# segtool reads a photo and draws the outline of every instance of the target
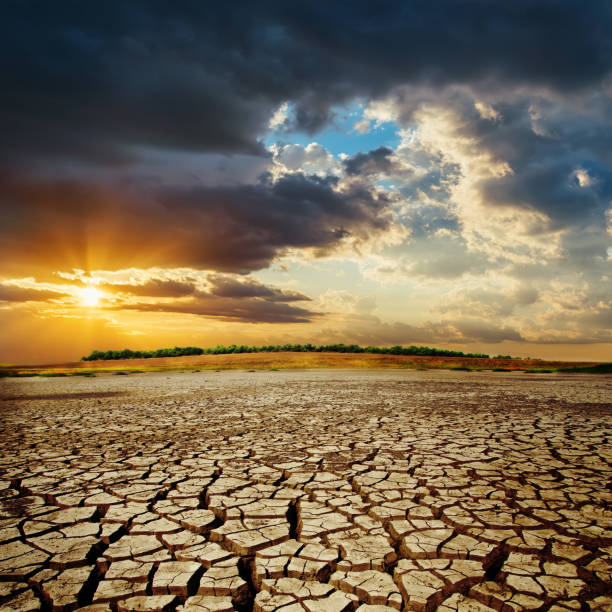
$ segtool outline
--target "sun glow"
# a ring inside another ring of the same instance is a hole
[[[88,287],[80,290],[80,295],[81,301],[84,306],[93,307],[97,306],[103,296],[102,292],[97,289],[93,287]]]

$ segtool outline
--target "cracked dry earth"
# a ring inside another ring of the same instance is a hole
[[[52,379],[18,379],[1,382],[2,438],[0,460],[0,609],[4,611],[138,611],[379,612],[399,610],[485,611],[542,610],[612,610],[611,414],[612,382],[611,377],[397,371],[204,372]]]

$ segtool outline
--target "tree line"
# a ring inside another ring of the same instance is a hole
[[[479,353],[466,353],[459,351],[412,345],[408,346],[397,345],[389,347],[368,346],[364,347],[354,344],[347,345],[343,344],[316,345],[308,344],[263,345],[259,346],[237,345],[218,345],[214,347],[204,348],[188,346],[182,347],[163,348],[149,351],[128,349],[103,351],[93,350],[89,355],[81,357],[81,361],[113,360],[126,359],[187,356],[192,355],[273,352],[325,352],[348,353],[363,353],[417,356],[471,357],[478,358],[490,358],[489,354]]]

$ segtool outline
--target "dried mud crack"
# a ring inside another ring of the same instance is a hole
[[[155,373],[131,377],[99,376],[93,379],[16,379],[1,381],[2,438],[0,460],[0,611],[47,611],[326,612],[541,610],[612,610],[612,377],[531,376],[457,372],[321,371],[251,373],[235,372]]]

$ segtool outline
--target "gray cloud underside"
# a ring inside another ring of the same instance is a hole
[[[68,295],[62,291],[57,291],[42,289],[25,288],[13,285],[0,284],[0,302],[10,302],[14,303],[34,301],[47,301],[51,299],[56,299],[66,295]]]
[[[314,319],[318,314],[294,304],[311,300],[308,296],[293,290],[284,290],[268,286],[251,278],[236,277],[220,274],[206,274],[207,290],[199,289],[195,278],[182,281],[164,280],[154,278],[140,285],[122,285],[104,284],[100,287],[127,293],[129,297],[149,297],[176,298],[172,302],[154,303],[135,303],[128,301],[115,306],[120,309],[153,312],[178,313],[203,316],[227,321],[257,323],[305,323]]]
[[[193,296],[212,296],[226,298],[261,298],[274,302],[282,302],[311,301],[309,297],[297,291],[291,290],[284,290],[268,286],[251,278],[237,277],[220,274],[207,274],[203,278],[208,286],[207,292],[198,288],[198,279],[192,277],[180,280],[152,278],[141,284],[131,284],[127,283],[117,284],[106,282],[98,284],[101,288],[129,294],[129,295],[159,298],[179,298]]]
[[[150,189],[147,185],[111,187],[72,181],[32,181],[7,179],[1,182],[5,202],[10,203],[11,208],[0,230],[0,254],[9,261],[15,252],[23,255],[18,263],[42,261],[60,268],[89,268],[88,257],[97,252],[97,267],[108,269],[124,267],[126,262],[151,264],[150,257],[167,266],[182,265],[242,273],[265,267],[288,247],[313,248],[322,253],[334,249],[346,238],[365,239],[388,228],[390,198],[383,193],[376,193],[367,187],[356,184],[345,190],[338,190],[334,177],[322,178],[295,173],[273,181],[266,176],[256,185],[208,187],[200,186]]]
[[[101,289],[114,291],[128,294],[134,296],[140,296],[156,298],[179,298],[192,296],[197,292],[197,288],[195,279],[183,281],[160,279],[153,278],[144,283],[138,284],[121,283],[123,284],[103,283],[98,284]]]
[[[318,314],[311,311],[288,303],[248,297],[241,297],[231,298],[203,295],[199,295],[185,302],[179,301],[163,304],[127,304],[116,307],[125,310],[132,310],[148,312],[179,313],[197,315],[232,322],[259,323],[306,323],[312,321]]]
[[[210,293],[213,295],[226,298],[262,298],[268,301],[275,302],[283,302],[310,301],[309,297],[297,291],[291,290],[281,290],[277,288],[270,287],[252,279],[238,279],[225,275],[214,274],[208,276],[208,281],[211,285]]]
[[[451,322],[447,321],[429,322],[418,325],[412,325],[401,322],[386,323],[373,315],[354,315],[346,318],[345,322],[336,328],[328,328],[323,331],[330,340],[346,342],[349,337],[350,341],[366,345],[371,344],[385,345],[394,344],[410,344],[414,343],[448,345],[449,343],[460,344],[479,342],[498,343],[506,340],[517,341],[523,340],[520,332],[510,326],[498,325],[473,318],[466,318]]]

